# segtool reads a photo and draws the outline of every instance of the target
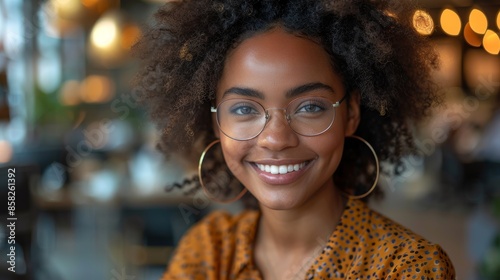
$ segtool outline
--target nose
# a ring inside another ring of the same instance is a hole
[[[298,136],[291,128],[288,123],[285,109],[268,109],[268,119],[265,127],[263,131],[259,134],[257,144],[262,147],[275,151],[280,151],[288,148],[297,146],[299,141]]]

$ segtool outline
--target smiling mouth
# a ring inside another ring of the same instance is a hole
[[[289,173],[298,171],[302,169],[306,166],[308,162],[304,162],[302,163],[297,164],[281,165],[270,165],[260,164],[256,163],[256,165],[261,171],[275,175],[277,174],[281,174],[281,175]]]

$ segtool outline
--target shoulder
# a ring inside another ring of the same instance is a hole
[[[424,276],[437,278],[439,276],[443,279],[455,279],[455,274],[453,266],[448,256],[440,246],[429,241],[396,222],[372,210],[365,203],[356,201],[354,202],[349,202],[347,210],[349,213],[344,216],[344,222],[347,226],[346,231],[358,238],[359,242],[363,244],[359,257],[358,264],[367,265],[370,271],[376,271],[389,279],[400,279],[402,275],[409,276],[422,277]]]
[[[200,238],[203,240],[210,239],[227,238],[244,230],[249,228],[253,228],[256,224],[258,213],[257,211],[243,211],[242,213],[235,215],[229,213],[225,211],[214,211],[205,217],[191,228],[186,234],[183,239],[190,239],[200,240]]]
[[[233,215],[225,211],[215,211],[209,214],[187,231],[177,248],[177,253],[183,249],[188,249],[196,251],[201,250],[207,250],[206,246],[210,244],[216,244],[232,240],[234,236],[245,230],[249,230],[255,227],[258,213],[257,211],[245,211],[237,215]],[[208,244],[204,242],[213,242]]]
[[[219,274],[222,271],[229,271],[230,260],[234,257],[236,240],[237,236],[241,235],[248,231],[252,231],[255,227],[258,215],[258,211],[245,211],[237,215],[233,215],[224,211],[215,211],[208,215],[190,229],[184,236],[175,250],[163,279],[219,279]]]

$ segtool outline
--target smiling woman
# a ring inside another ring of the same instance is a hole
[[[345,136],[354,134],[359,121],[359,98],[351,98],[345,103],[336,103],[345,96],[345,90],[340,76],[334,71],[327,53],[319,44],[311,40],[291,34],[279,25],[245,40],[233,50],[228,53],[222,74],[219,80],[215,101],[219,108],[244,97],[249,100],[244,106],[250,109],[250,102],[263,104],[251,113],[252,118],[261,119],[260,124],[255,124],[249,119],[240,120],[241,116],[218,114],[219,126],[222,135],[215,128],[215,136],[220,139],[226,162],[234,175],[258,200],[263,211],[264,207],[278,210],[308,208],[308,204],[318,205],[316,197],[328,197],[335,198],[340,190],[334,187],[332,177],[342,157],[342,147]],[[252,96],[243,95],[241,91],[230,90],[237,87],[260,93]],[[292,172],[275,172],[290,166],[299,165],[299,170]],[[304,111],[306,106],[314,106],[314,113]],[[239,132],[239,128],[233,129],[228,126],[244,128],[245,132],[237,134],[232,132]],[[246,128],[246,123],[252,125],[254,129]],[[325,211],[338,216],[334,211]],[[269,171],[265,171],[265,166],[269,166]],[[274,110],[268,108],[287,108]],[[264,172],[258,166],[264,166]]]
[[[258,209],[249,209],[236,216],[221,212],[214,212],[189,231],[179,245],[163,279],[381,279],[422,278],[455,279],[453,266],[441,248],[371,210],[359,199],[361,189],[372,191],[377,184],[379,160],[390,162],[398,171],[402,157],[415,150],[409,122],[420,120],[437,101],[429,73],[438,63],[431,46],[411,27],[412,7],[388,5],[393,1],[299,1],[210,1],[198,0],[172,3],[161,8],[156,15],[157,22],[136,45],[135,52],[143,59],[144,67],[138,76],[138,90],[153,119],[163,132],[159,147],[167,154],[179,152],[188,157],[201,154],[199,182],[216,200],[239,197],[248,191],[244,201],[257,200]],[[347,139],[356,139],[370,147],[366,154],[352,148]],[[204,163],[209,150],[219,147],[222,153],[209,164]],[[207,145],[203,152],[196,144],[201,142]],[[213,172],[203,172],[205,166]],[[227,167],[229,173],[219,171]]]

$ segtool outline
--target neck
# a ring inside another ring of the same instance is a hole
[[[325,186],[324,190],[317,193],[315,198],[309,200],[309,203],[293,209],[283,210],[277,210],[261,207],[262,212],[257,235],[257,241],[276,252],[291,252],[305,254],[309,254],[318,249],[322,249],[339,221],[345,205],[345,200],[338,189],[332,183]]]
[[[303,205],[293,209],[281,210],[275,210],[261,206],[261,214],[254,245],[254,255],[256,263],[265,279],[304,279],[308,270],[325,245],[340,219],[345,205],[345,201],[339,191],[332,183],[326,185]]]

